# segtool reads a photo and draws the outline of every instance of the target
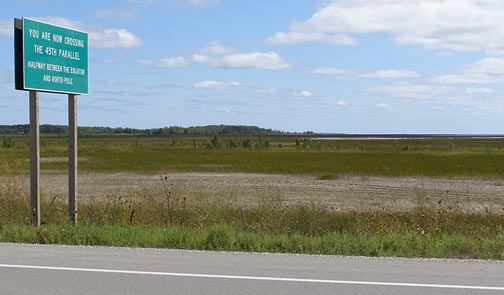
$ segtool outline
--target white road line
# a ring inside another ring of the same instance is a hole
[[[225,275],[203,274],[179,273],[163,272],[141,271],[102,269],[82,268],[43,266],[21,265],[4,264],[0,264],[0,268],[28,269],[39,270],[69,271],[82,272],[110,273],[113,274],[134,274],[139,275],[162,276],[182,277],[205,278],[219,279],[250,280],[266,281],[289,282],[310,283],[333,284],[358,285],[386,286],[399,287],[435,288],[454,289],[482,290],[493,291],[504,291],[504,287],[478,286],[456,285],[432,284],[410,283],[381,282],[363,281],[334,280],[316,279],[289,278],[269,277],[247,276]]]

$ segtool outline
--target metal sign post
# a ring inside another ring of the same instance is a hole
[[[15,89],[20,90],[30,91],[30,153],[31,221],[34,226],[40,226],[40,155],[39,132],[39,95],[38,91],[68,94],[69,126],[69,159],[68,163],[69,175],[69,219],[72,224],[76,224],[77,218],[77,94],[88,94],[88,34],[34,20],[25,18],[14,20],[15,52]]]
[[[30,192],[31,206],[31,224],[38,227],[40,226],[40,153],[39,130],[39,93],[36,91],[30,91],[29,95],[30,99],[30,180],[31,188]]]
[[[68,104],[69,126],[69,140],[68,149],[69,159],[68,163],[69,175],[69,214],[70,220],[72,224],[76,224],[77,220],[77,95],[69,94],[68,97]]]

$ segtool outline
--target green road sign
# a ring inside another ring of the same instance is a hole
[[[88,94],[88,35],[85,33],[56,26],[36,21],[29,19],[23,18],[22,22],[23,26],[22,33],[22,53],[23,89],[72,94]]]

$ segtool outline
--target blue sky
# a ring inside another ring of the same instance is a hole
[[[504,113],[504,27],[504,2],[495,0],[333,0],[232,1],[228,0],[103,0],[73,1],[51,0],[1,0],[0,15],[0,124],[28,123],[28,93],[14,90],[13,18],[27,17],[88,32],[90,41],[89,58],[90,93],[78,98],[79,125],[146,128],[219,124],[253,125],[287,131],[302,131],[356,133],[503,133]],[[67,96],[41,93],[40,123],[67,124]]]

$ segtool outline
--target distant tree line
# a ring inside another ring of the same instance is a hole
[[[261,135],[284,134],[284,132],[252,126],[224,125],[211,125],[207,126],[183,127],[176,126],[160,128],[146,129],[101,127],[78,127],[78,134],[81,135]],[[29,124],[20,124],[16,125],[0,125],[0,135],[24,135],[29,134]],[[68,126],[58,125],[44,124],[40,126],[40,134],[64,135],[68,133]]]
[[[30,127],[29,124],[18,124],[16,125],[0,125],[0,135],[22,135],[29,134]],[[40,126],[40,133],[49,134],[65,134],[69,131],[67,126],[53,125],[44,124]]]
[[[278,131],[270,129],[261,128],[254,126],[223,125],[207,125],[209,126],[183,127],[169,127],[154,129],[149,129],[150,134],[160,135],[169,134],[182,134],[213,135],[255,135],[278,134],[282,134],[283,132]]]

